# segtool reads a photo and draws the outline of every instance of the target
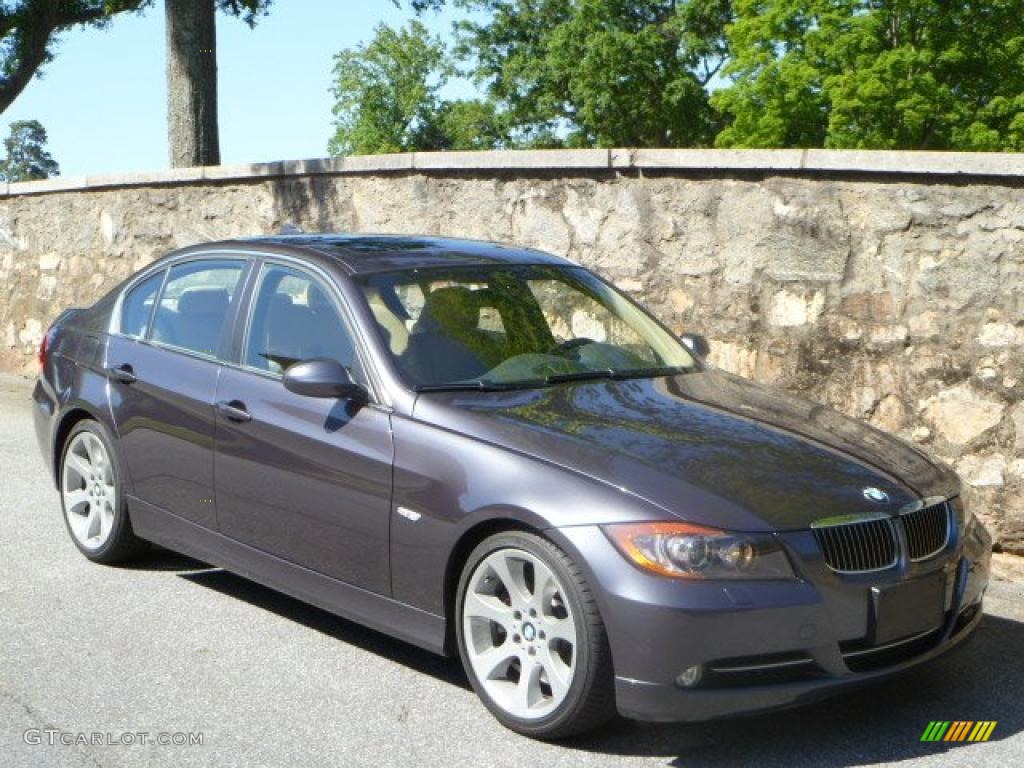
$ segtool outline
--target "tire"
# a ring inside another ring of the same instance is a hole
[[[96,421],[84,420],[74,426],[65,443],[61,456],[59,476],[62,508],[65,523],[73,543],[86,558],[97,563],[112,564],[135,558],[148,549],[148,544],[134,535],[127,510],[121,469],[106,429]]]
[[[490,536],[475,548],[465,564],[457,592],[456,628],[460,655],[470,683],[487,708],[503,725],[521,734],[538,739],[553,740],[573,736],[598,727],[615,716],[613,667],[603,621],[580,568],[562,550],[546,539],[530,533],[511,531]]]

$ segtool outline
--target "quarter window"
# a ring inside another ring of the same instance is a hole
[[[299,361],[324,357],[336,360],[348,369],[356,381],[360,379],[352,337],[332,300],[318,282],[306,274],[282,266],[267,266],[264,270],[254,304],[244,359],[247,366],[277,374]]]
[[[120,322],[120,333],[137,338],[145,337],[156,300],[157,294],[166,272],[160,271],[137,284],[125,294],[122,302]]]
[[[203,261],[183,264],[172,267],[158,305],[151,332],[151,339],[176,347],[209,356],[216,355],[227,318],[230,304],[243,272],[244,261]]]

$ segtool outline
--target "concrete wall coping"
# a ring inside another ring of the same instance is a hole
[[[723,149],[578,149],[428,152],[358,156],[163,170],[154,172],[61,177],[32,182],[0,183],[0,198],[92,189],[216,182],[242,182],[259,179],[317,175],[388,174],[422,171],[433,173],[455,172],[460,173],[506,171],[640,171],[651,170],[685,172],[777,172],[807,175],[840,173],[961,177],[1024,177],[1024,153],[984,153],[795,149],[741,150]]]

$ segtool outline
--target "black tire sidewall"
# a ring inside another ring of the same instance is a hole
[[[128,525],[124,489],[120,464],[112,442],[102,424],[92,420],[83,420],[74,426],[66,439],[62,450],[59,469],[59,479],[62,514],[67,531],[76,548],[89,559],[99,562],[107,561],[119,546],[125,535],[124,528]],[[97,437],[102,443],[110,461],[117,497],[117,501],[112,529],[106,541],[102,546],[96,549],[90,549],[83,547],[71,529],[64,501],[64,466],[67,454],[75,437],[83,432],[87,432]]]
[[[522,734],[541,738],[558,731],[573,718],[587,689],[588,678],[595,674],[589,625],[583,618],[585,609],[578,593],[577,578],[569,571],[561,558],[554,555],[548,548],[567,557],[560,549],[546,539],[525,532],[511,531],[493,535],[479,544],[468,557],[459,581],[455,615],[458,649],[463,666],[473,688],[486,707],[502,724]],[[551,569],[564,587],[565,598],[569,601],[577,636],[575,665],[573,679],[568,693],[562,703],[550,714],[543,718],[527,720],[510,715],[492,700],[475,675],[467,651],[463,625],[463,605],[470,578],[482,560],[496,551],[511,548],[523,550],[536,557]]]

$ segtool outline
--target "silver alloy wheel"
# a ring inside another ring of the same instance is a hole
[[[61,489],[66,517],[73,536],[82,547],[89,550],[96,550],[102,547],[109,538],[113,527],[118,500],[110,458],[101,440],[91,432],[83,431],[73,437],[66,451],[62,472],[62,482]]]
[[[534,555],[518,548],[505,548],[493,552],[477,565],[466,588],[462,615],[464,639],[468,656],[476,677],[493,702],[510,715],[525,720],[535,720],[551,714],[564,700],[569,691],[576,668],[576,628],[564,588],[550,568]]]

